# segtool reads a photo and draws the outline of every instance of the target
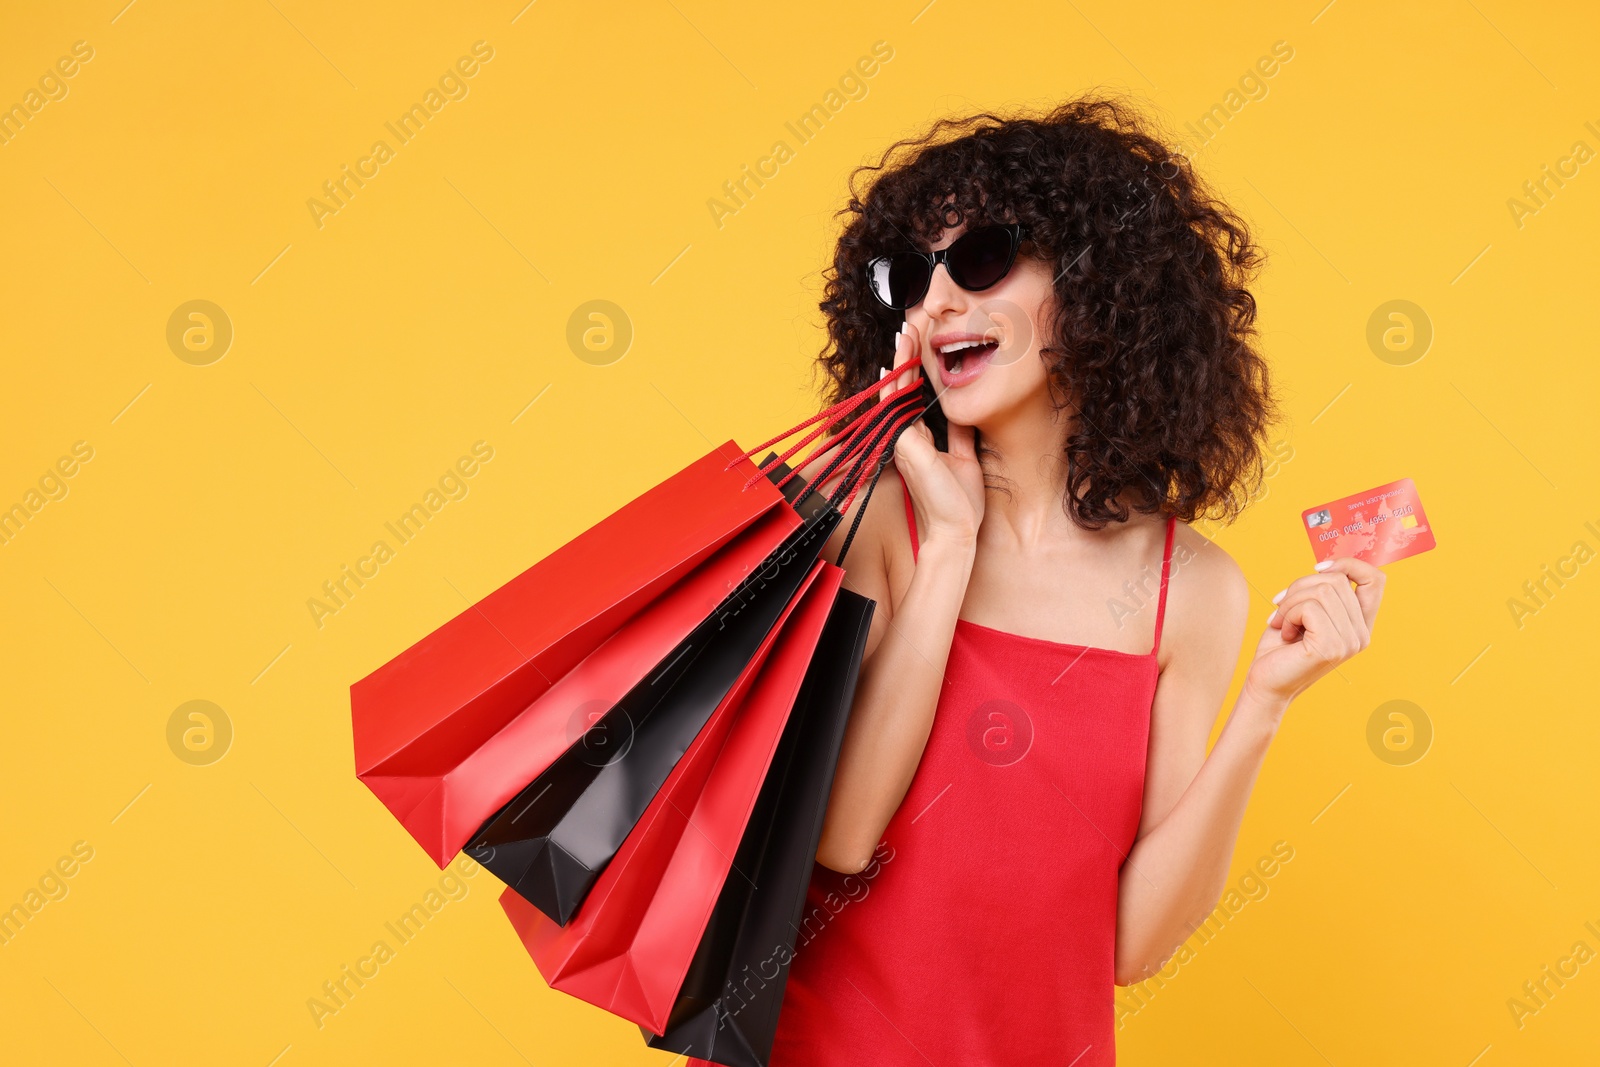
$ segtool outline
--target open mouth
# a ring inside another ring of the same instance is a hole
[[[995,337],[973,337],[952,341],[938,346],[941,375],[947,387],[962,385],[974,379],[990,361],[1000,347],[1000,339]]]

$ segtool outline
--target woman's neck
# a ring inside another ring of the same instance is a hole
[[[1075,416],[1055,408],[1043,397],[1025,408],[1008,412],[978,428],[986,481],[1002,488],[991,488],[986,495],[984,524],[987,534],[1024,547],[1035,547],[1082,532],[1072,523],[1062,507],[1066,489],[1068,467],[1064,449],[1067,436],[1075,428]]]

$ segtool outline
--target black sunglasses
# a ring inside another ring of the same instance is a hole
[[[893,310],[906,310],[918,304],[926,294],[938,263],[944,263],[952,280],[963,289],[973,292],[983,291],[999,283],[1011,270],[1027,228],[1019,224],[995,224],[980,227],[965,233],[945,248],[935,252],[901,251],[874,258],[866,266],[873,294],[879,302]]]

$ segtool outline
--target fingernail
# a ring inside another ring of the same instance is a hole
[[[886,376],[888,372],[888,368],[881,368],[879,378],[881,380]]]
[[[1273,621],[1278,617],[1278,611],[1275,609],[1271,615],[1270,614],[1265,623],[1270,626]]]
[[[1286,594],[1287,590],[1286,588],[1271,598],[1271,603],[1278,604]]]
[[[899,333],[903,334],[907,333],[909,329],[909,321],[904,321],[900,324]]]
[[[1314,570],[1319,571],[1325,571],[1333,566],[1334,562],[1331,558],[1330,560],[1325,560],[1314,565]]]

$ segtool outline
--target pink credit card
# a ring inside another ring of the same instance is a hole
[[[1406,478],[1358,494],[1304,510],[1302,519],[1317,562],[1336,557],[1355,557],[1379,566],[1436,548],[1435,537],[1412,480]]]

